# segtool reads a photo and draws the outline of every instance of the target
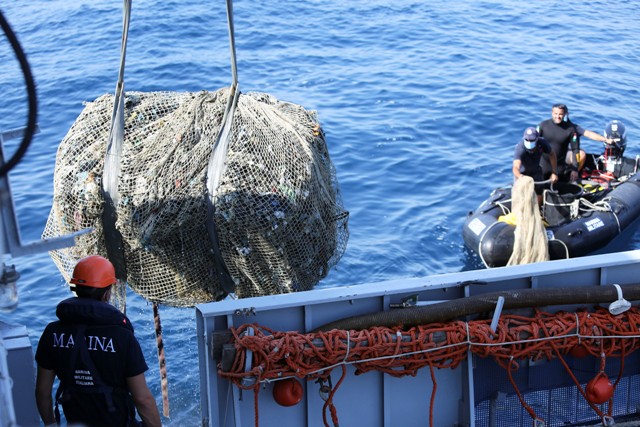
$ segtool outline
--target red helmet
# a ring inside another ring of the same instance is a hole
[[[105,288],[116,283],[115,269],[110,261],[103,257],[96,255],[92,255],[79,260],[74,269],[70,283],[72,284],[96,288]]]

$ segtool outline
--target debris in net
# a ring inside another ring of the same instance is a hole
[[[216,193],[215,220],[222,256],[236,286],[236,295],[241,298],[309,290],[337,263],[344,252],[348,238],[348,213],[344,210],[334,168],[329,156],[323,133],[315,113],[297,105],[280,101],[265,93],[247,93],[239,96],[223,173]],[[207,229],[207,168],[212,148],[220,130],[229,90],[225,88],[214,92],[180,93],[176,92],[128,93],[125,100],[125,134],[118,188],[117,227],[123,238],[128,283],[133,290],[150,301],[173,306],[189,306],[222,298],[225,294],[217,278],[212,245]],[[59,146],[54,177],[54,199],[43,238],[51,238],[90,227],[96,231],[78,237],[76,246],[52,251],[51,256],[65,278],[69,279],[76,261],[89,254],[107,255],[101,217],[104,203],[101,181],[113,107],[113,95],[106,95],[88,103]]]

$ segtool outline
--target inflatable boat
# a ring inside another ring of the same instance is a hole
[[[602,154],[588,154],[578,182],[572,183],[557,183],[544,190],[541,211],[547,235],[550,259],[563,259],[614,251],[634,233],[640,223],[640,186],[639,159],[610,155],[607,150]],[[511,184],[493,190],[489,197],[476,209],[468,214],[463,227],[463,238],[466,246],[479,257],[486,267],[506,266],[514,248],[514,231],[518,222],[511,213]]]

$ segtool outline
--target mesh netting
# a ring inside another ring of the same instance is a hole
[[[508,266],[540,262],[549,260],[548,243],[546,232],[541,216],[534,184],[533,178],[526,176],[521,176],[515,182],[512,189],[512,212],[514,213],[517,223],[514,232],[514,237],[513,250],[507,264]]]
[[[231,129],[231,137],[216,197],[214,221],[222,257],[236,286],[235,293],[239,298],[292,292],[311,289],[338,262],[346,247],[348,214],[343,208],[335,173],[316,114],[294,104],[279,101],[267,93],[240,94]],[[207,229],[208,208],[207,169],[212,149],[221,127],[229,90],[223,89],[214,92],[184,93],[169,92],[128,93],[125,100],[125,133],[118,186],[117,229],[122,234],[128,283],[135,292],[152,301],[173,306],[188,306],[221,298],[225,294],[218,278],[212,242]],[[67,281],[77,260],[89,254],[107,255],[102,220],[104,201],[101,181],[114,101],[113,95],[104,95],[86,106],[59,146],[54,177],[54,199],[43,238],[52,238],[90,227],[95,231],[77,237],[76,246],[51,252],[51,256]]]

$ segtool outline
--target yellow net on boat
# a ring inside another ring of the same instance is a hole
[[[280,101],[265,93],[239,94],[231,128],[231,135],[217,192],[213,217],[219,249],[239,298],[292,292],[311,289],[338,261],[344,252],[348,238],[347,222],[348,214],[343,207],[334,167],[316,114],[298,105]],[[125,128],[118,183],[119,197],[115,206],[117,216],[116,227],[121,235],[128,283],[135,292],[152,301],[173,306],[189,306],[218,299],[226,295],[219,281],[213,246],[207,227],[208,209],[207,170],[213,146],[221,128],[229,90],[224,88],[214,92],[181,93],[175,92],[128,92],[125,99]],[[111,124],[114,95],[105,95],[87,104],[59,146],[54,177],[54,199],[43,238],[51,238],[90,227],[95,231],[79,236],[75,247],[52,251],[51,256],[67,281],[77,260],[89,254],[107,255],[102,217],[105,202],[102,186],[106,148]]]

